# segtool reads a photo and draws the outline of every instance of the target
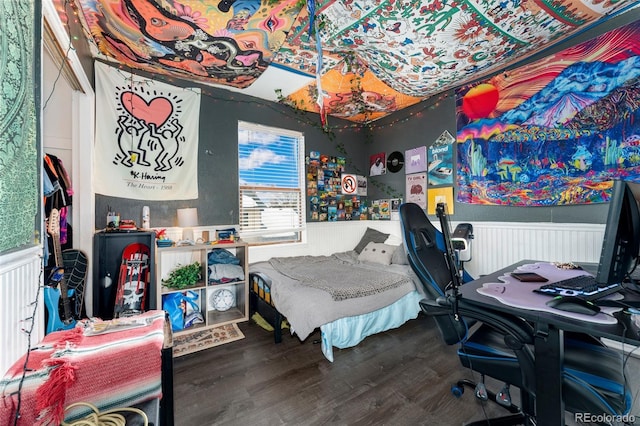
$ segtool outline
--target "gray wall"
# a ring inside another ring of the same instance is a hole
[[[384,121],[377,123],[378,128],[374,131],[373,143],[366,146],[370,153],[399,151],[403,154],[405,150],[425,145],[429,146],[447,129],[454,137],[456,133],[455,112],[455,97],[451,91],[450,96],[437,102],[437,106],[432,106],[428,101],[414,106],[410,110],[400,112]],[[545,222],[605,223],[608,204],[547,207],[519,207],[478,205],[455,202],[453,220],[474,222],[481,221]],[[390,173],[369,179],[375,179],[403,193],[405,185],[405,173],[404,168],[398,173]],[[414,119],[395,123],[391,126],[387,125],[397,119],[396,115],[402,116],[401,114],[416,113]],[[370,198],[384,198],[389,196],[377,188],[370,185]],[[454,195],[456,190],[454,185]]]
[[[366,170],[368,158],[364,151],[362,131],[349,128],[352,123],[330,117],[331,124],[342,128],[333,141],[319,126],[319,116],[315,114],[302,114],[286,106],[205,86],[199,86],[202,90],[200,119],[198,163],[199,200],[166,201],[156,202],[112,197],[96,194],[96,228],[101,229],[106,226],[106,216],[109,205],[119,213],[123,219],[131,219],[140,225],[143,205],[149,205],[151,227],[164,227],[177,226],[177,209],[184,207],[198,207],[199,225],[204,226],[237,224],[239,220],[238,207],[238,165],[237,124],[238,120],[303,132],[305,139],[305,154],[314,149],[324,154],[347,157],[348,172],[356,168]],[[198,85],[178,83],[174,79],[169,84],[193,87]],[[346,155],[338,148],[338,144],[344,145]],[[140,75],[152,77],[146,73],[135,72]]]

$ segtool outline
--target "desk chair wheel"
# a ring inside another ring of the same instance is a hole
[[[453,384],[451,387],[451,393],[457,398],[461,398],[464,393],[464,387],[459,385],[460,384]]]
[[[521,408],[511,402],[510,394],[508,399],[509,403],[507,404],[505,400],[499,401],[500,397],[495,393],[487,389],[486,391],[487,399],[494,402],[498,404],[510,412],[516,414],[522,414]],[[460,398],[464,393],[464,388],[465,386],[475,390],[477,385],[476,383],[470,380],[466,379],[461,379],[456,383],[451,386],[451,392],[456,398]],[[509,385],[505,385],[505,387],[499,392],[504,392],[506,387]]]
[[[475,391],[474,394],[476,398],[483,402],[488,400],[489,396],[488,397],[488,392],[484,383],[484,377],[483,377],[481,382],[477,383],[475,387]]]

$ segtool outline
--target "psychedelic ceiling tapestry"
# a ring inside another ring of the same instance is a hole
[[[317,96],[317,85],[313,83],[288,96],[286,101],[294,106],[310,111],[333,116],[357,122],[369,122],[382,117],[390,113],[420,102],[421,98],[404,95],[392,89],[380,80],[361,63],[357,66],[350,66],[346,62],[342,62],[321,77],[321,86],[324,98],[322,111],[315,100]]]
[[[300,89],[306,90],[303,94],[314,93],[313,102],[300,102],[297,107],[311,111],[318,111],[317,103],[330,102],[323,113],[359,122],[371,121],[415,103],[495,72],[568,37],[607,17],[629,9],[637,0],[604,1],[582,0],[531,1],[519,0],[504,1],[378,0],[248,0],[75,0],[81,9],[79,14],[96,58],[116,62],[132,68],[178,78],[260,92],[259,87],[267,87],[273,98],[278,90],[286,97]],[[366,73],[356,73],[354,79],[343,71],[357,61],[366,66]],[[288,73],[302,78],[295,88],[283,73]],[[264,74],[266,68],[275,65],[278,71],[269,76]],[[317,32],[308,30],[312,21]]]
[[[86,0],[79,0],[83,16],[99,54],[132,68],[165,75],[242,88],[249,86],[262,74],[282,44],[299,11],[296,0],[279,0],[266,7],[260,0],[220,0],[210,3],[194,0]]]
[[[486,74],[514,63],[525,55],[534,53],[550,42],[557,42],[607,14],[624,8],[631,2],[601,3],[596,7],[589,1],[561,0],[552,2],[526,1],[438,1],[412,0],[401,2],[393,0],[320,0],[316,3],[324,62],[322,88],[332,103],[327,113],[358,122],[370,121],[475,79],[482,73]],[[273,62],[312,75],[317,72],[314,39],[308,36],[309,14],[303,9],[288,35],[283,46]],[[364,87],[353,87],[352,93],[331,93],[328,80],[346,80],[341,59],[355,57],[367,67],[367,72],[378,81],[374,91]],[[306,101],[297,105],[309,111],[319,111],[315,103]],[[299,100],[299,94],[293,94],[288,101]],[[373,94],[376,105],[367,105]]]
[[[457,107],[458,201],[469,203],[522,206],[546,206],[608,202],[613,177],[640,182],[640,123],[639,119],[640,92],[640,22],[636,22],[516,70],[498,75],[480,84],[464,87],[456,91]]]

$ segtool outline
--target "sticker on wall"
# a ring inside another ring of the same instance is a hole
[[[353,174],[344,174],[344,172],[341,176],[342,188],[342,195],[353,195],[357,193],[358,186],[357,179],[357,175]]]
[[[391,220],[400,220],[399,213],[399,208],[402,203],[402,198],[397,198],[395,199],[391,199],[390,202],[391,214],[390,216]]]
[[[362,196],[367,196],[368,181],[366,176],[357,175],[357,187],[358,185],[357,191],[357,195]]]

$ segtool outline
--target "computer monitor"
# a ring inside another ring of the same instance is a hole
[[[601,254],[596,277],[596,282],[600,284],[614,284],[623,282],[636,263],[640,250],[640,210],[638,204],[640,197],[640,184],[615,179],[609,206]]]

